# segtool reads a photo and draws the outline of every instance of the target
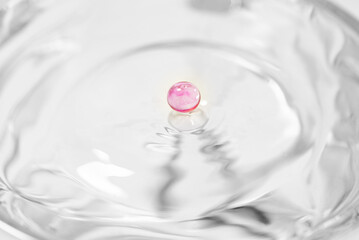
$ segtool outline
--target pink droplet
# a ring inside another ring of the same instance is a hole
[[[201,96],[199,90],[192,83],[188,82],[178,82],[171,87],[168,92],[167,101],[171,108],[179,112],[189,112],[195,109],[199,104]]]

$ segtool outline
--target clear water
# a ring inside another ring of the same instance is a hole
[[[1,220],[39,239],[108,240],[112,239],[145,240],[199,239],[296,240],[332,239],[356,227],[358,200],[359,80],[358,73],[359,48],[356,21],[329,3],[317,1],[262,0],[240,1],[219,0],[203,1],[166,0],[96,1],[65,0],[61,1],[5,1],[1,12],[0,55],[0,186]],[[172,84],[182,80],[193,82],[201,90],[202,100],[198,110],[188,115],[172,112],[166,101],[167,91]]]

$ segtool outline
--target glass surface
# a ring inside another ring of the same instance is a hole
[[[244,239],[249,240],[286,239],[301,240],[328,239],[342,236],[356,227],[358,201],[359,107],[359,50],[358,21],[326,1],[246,0],[161,0],[101,1],[63,0],[59,1],[10,1],[0,2],[0,99],[0,217],[3,222],[38,239],[109,240],[113,239],[144,240],[193,240]],[[201,90],[201,102],[197,110],[188,114],[175,113],[167,104],[167,90],[178,81],[190,81]]]

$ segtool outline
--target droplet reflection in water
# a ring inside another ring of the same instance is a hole
[[[204,127],[207,122],[208,122],[208,118],[204,111],[200,109],[195,110],[188,113],[180,113],[182,112],[171,111],[169,115],[168,120],[172,127],[173,127],[179,131],[192,131],[197,130]]]

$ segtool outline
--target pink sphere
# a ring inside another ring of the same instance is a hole
[[[167,101],[171,108],[179,112],[183,112],[184,113],[189,112],[195,109],[199,104],[201,97],[200,93],[197,87],[195,87],[192,83],[188,82],[178,82],[171,87],[168,92]]]

